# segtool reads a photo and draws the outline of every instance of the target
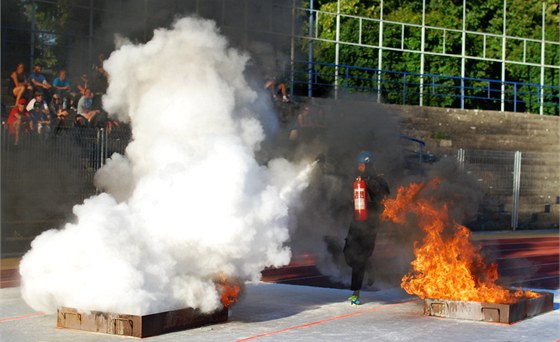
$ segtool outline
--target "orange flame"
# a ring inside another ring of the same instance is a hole
[[[428,298],[495,303],[514,303],[521,297],[535,297],[539,295],[530,291],[511,291],[496,284],[498,277],[497,265],[493,263],[487,266],[479,252],[480,248],[473,245],[469,239],[471,234],[468,228],[456,223],[448,216],[448,204],[438,205],[434,194],[442,180],[435,177],[428,183],[413,183],[406,187],[399,188],[395,199],[385,199],[384,204],[385,208],[381,218],[402,225],[406,224],[411,217],[416,217],[419,226],[425,234],[422,243],[415,242],[414,249],[415,260],[411,261],[412,269],[402,278],[401,286],[407,293],[416,295],[422,298]]]
[[[237,280],[230,279],[226,276],[222,274],[222,275],[218,276],[215,283],[220,294],[220,298],[221,302],[225,308],[228,308],[238,301],[241,290],[241,285]]]

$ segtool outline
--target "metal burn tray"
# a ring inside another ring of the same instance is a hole
[[[210,324],[214,324],[226,322],[228,318],[228,309],[224,308],[215,312],[208,314],[203,314],[197,309],[188,308],[140,316],[140,315],[121,314],[96,311],[84,311],[66,307],[60,307],[57,311],[57,328],[73,329],[93,332],[135,337],[141,338],[163,334],[175,331],[190,329]]]
[[[480,321],[506,323],[509,324],[553,310],[553,297],[552,293],[546,292],[537,292],[540,296],[533,298],[520,298],[517,302],[509,304],[502,304],[462,301],[439,299],[424,299],[424,315],[449,318]]]

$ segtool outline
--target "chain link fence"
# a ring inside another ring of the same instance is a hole
[[[527,229],[558,228],[560,223],[559,219],[560,203],[560,156],[554,153],[506,151],[472,150],[459,149],[457,153],[457,160],[462,170],[475,177],[482,185],[485,190],[485,196],[476,219],[467,225],[473,229],[485,230],[504,229]]]
[[[93,128],[72,128],[60,130],[47,137],[24,133],[18,144],[14,146],[14,136],[9,133],[3,123],[1,141],[1,211],[2,238],[0,247],[3,256],[17,255],[28,249],[29,244],[32,239],[46,229],[59,227],[66,222],[70,222],[74,219],[72,209],[74,205],[95,194],[97,190],[93,184],[93,178],[95,173],[114,152],[123,153],[130,139],[130,130],[125,127],[114,129],[109,132],[105,129]]]

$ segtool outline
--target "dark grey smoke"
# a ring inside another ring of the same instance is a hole
[[[94,41],[96,51],[109,51],[114,49],[114,35],[118,34],[128,38],[132,41],[142,43],[149,41],[152,37],[155,28],[168,28],[177,18],[194,15],[202,18],[214,20],[220,29],[220,33],[227,37],[232,46],[239,49],[246,50],[255,42],[265,43],[273,47],[274,51],[289,53],[290,48],[292,25],[299,25],[292,20],[292,10],[299,5],[299,1],[269,0],[243,0],[239,1],[223,0],[154,0],[141,1],[129,0],[127,1],[108,1],[104,10],[104,15],[99,25],[95,27]]]
[[[340,100],[326,99],[314,99],[308,102],[299,104],[295,114],[306,105],[310,106],[312,114],[319,118],[323,112],[325,128],[300,129],[298,144],[288,140],[289,132],[296,124],[292,121],[284,126],[283,139],[277,139],[276,149],[283,144],[282,150],[294,159],[321,157],[323,161],[316,170],[310,185],[304,196],[304,205],[298,218],[298,229],[291,234],[291,245],[294,255],[311,254],[316,257],[320,271],[335,281],[346,284],[350,281],[349,267],[345,264],[342,252],[344,241],[352,215],[352,184],[356,171],[355,157],[360,150],[371,150],[374,154],[374,170],[387,180],[391,188],[391,196],[395,196],[399,186],[415,182],[422,182],[437,177],[443,179],[435,197],[449,204],[450,215],[459,223],[467,222],[477,211],[482,192],[476,181],[459,170],[454,158],[442,158],[435,164],[423,164],[423,172],[419,172],[414,163],[418,157],[411,149],[409,141],[402,138],[397,114],[387,106],[375,102],[375,97],[363,97],[351,96]],[[370,262],[369,282],[375,281],[374,287],[399,286],[401,277],[409,270],[413,256],[413,243],[422,239],[424,233],[413,223],[404,227],[385,222],[379,228],[376,248]]]

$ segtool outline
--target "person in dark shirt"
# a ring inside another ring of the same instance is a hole
[[[50,101],[50,93],[52,86],[47,80],[45,76],[42,72],[42,68],[41,64],[37,63],[34,65],[33,72],[29,76],[28,80],[33,88],[34,93],[40,91],[43,95],[46,102]]]
[[[11,73],[10,78],[10,88],[12,93],[15,98],[16,107],[20,102],[19,100],[26,97],[25,94],[32,91],[32,87],[29,83],[25,74],[24,73],[24,64],[20,62],[17,65],[16,70]]]

